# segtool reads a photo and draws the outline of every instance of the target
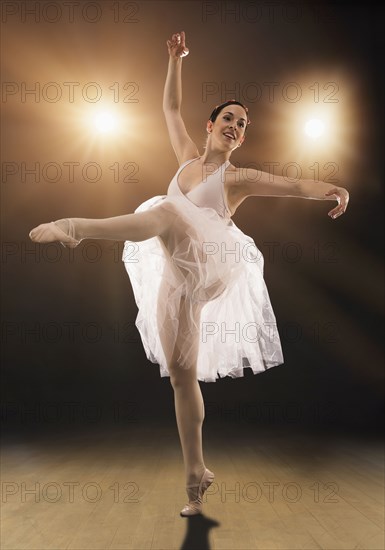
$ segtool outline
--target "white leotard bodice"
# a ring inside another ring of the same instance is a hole
[[[230,218],[232,215],[227,203],[224,190],[224,172],[231,162],[229,160],[225,161],[218,169],[210,173],[195,187],[189,192],[185,194],[181,191],[178,181],[178,177],[183,168],[200,157],[196,157],[185,162],[181,165],[169,185],[167,192],[167,196],[179,195],[183,195],[197,206],[202,207],[210,207],[216,210],[219,215],[224,218]]]

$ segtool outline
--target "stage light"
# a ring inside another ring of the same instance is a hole
[[[96,114],[93,118],[93,123],[94,127],[98,132],[103,133],[109,133],[117,129],[117,125],[118,125],[116,117],[113,112],[107,111],[103,111]]]
[[[319,119],[312,119],[308,121],[307,122],[304,129],[305,133],[314,140],[318,138],[323,134],[325,130],[325,126],[323,122]]]

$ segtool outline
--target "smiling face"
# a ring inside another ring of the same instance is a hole
[[[232,150],[236,148],[244,141],[247,122],[247,115],[245,109],[239,105],[235,104],[231,104],[224,107],[217,116],[215,122],[208,121],[207,126],[207,131],[210,133],[211,145],[219,149]]]

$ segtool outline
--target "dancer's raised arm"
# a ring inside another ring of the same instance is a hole
[[[170,140],[180,165],[186,161],[199,156],[199,152],[196,145],[188,134],[180,112],[182,97],[182,82],[181,78],[182,62],[182,57],[188,55],[189,51],[185,44],[185,32],[173,34],[171,40],[167,40],[169,58],[168,71],[164,90],[163,101],[163,109],[168,129]]]

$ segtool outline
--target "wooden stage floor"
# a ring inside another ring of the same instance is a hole
[[[216,478],[205,500],[203,515],[187,519],[178,515],[186,500],[182,457],[176,425],[155,421],[79,432],[6,437],[2,447],[2,513],[1,550],[73,550],[178,549],[215,550],[282,549],[379,550],[384,548],[384,450],[381,438],[295,432],[279,427],[204,424],[204,449],[206,466],[214,471]]]

